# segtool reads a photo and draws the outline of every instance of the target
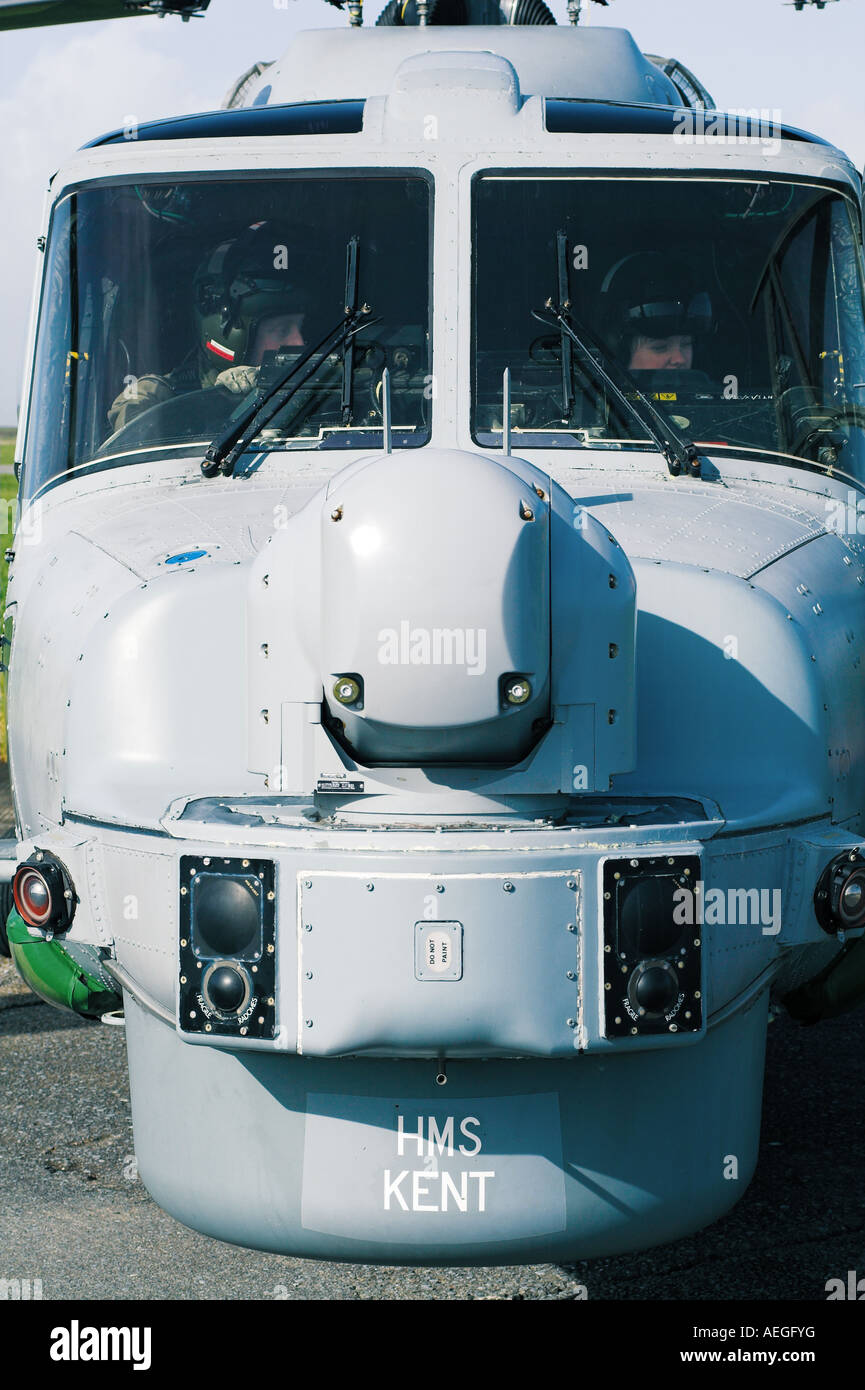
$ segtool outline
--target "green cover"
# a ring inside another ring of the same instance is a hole
[[[19,973],[32,990],[50,1004],[70,1010],[84,1017],[98,1020],[103,1014],[123,1008],[122,994],[104,971],[98,949],[81,943],[65,944],[59,937],[49,941],[32,936],[28,927],[14,907],[7,920],[7,933],[13,959]]]

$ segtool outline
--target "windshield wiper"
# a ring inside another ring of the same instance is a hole
[[[352,237],[347,246],[347,259],[344,318],[274,381],[265,381],[249,405],[237,419],[232,419],[208,447],[200,468],[205,477],[212,477],[221,471],[224,476],[232,476],[237,461],[252,441],[317,372],[335,350],[341,350],[343,359],[342,416],[344,423],[349,423],[351,406],[351,382],[353,367],[353,342],[355,334],[381,320],[369,317],[371,310],[368,304],[357,305],[357,281],[358,237]]]
[[[560,305],[549,299],[544,303],[547,315],[536,310],[531,311],[536,320],[549,325],[551,320],[559,326],[562,344],[563,386],[566,418],[569,414],[572,397],[571,343],[577,348],[582,364],[596,381],[600,380],[611,392],[616,400],[649,434],[666,461],[671,474],[676,476],[685,471],[696,477],[701,476],[701,457],[696,445],[679,431],[668,417],[645,396],[633,375],[605,350],[583,323],[579,322],[579,334],[572,326],[569,301],[565,297]],[[563,288],[562,273],[566,263],[563,258],[564,234],[557,234],[557,270],[560,295]]]
[[[232,476],[237,461],[258,433],[267,426],[308,380],[316,374],[335,349],[345,349],[357,333],[379,320],[368,318],[369,306],[352,311],[314,347],[308,351],[272,384],[259,390],[250,405],[237,420],[232,420],[208,448],[200,469],[205,477],[213,477],[220,471],[226,476]]]

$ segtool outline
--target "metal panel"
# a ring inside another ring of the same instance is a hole
[[[511,1055],[568,1056],[576,1046],[578,1015],[577,946],[577,874],[570,872],[463,875],[312,873],[300,876],[298,937],[300,1016],[298,1050],[317,1057],[363,1052],[409,1056]],[[418,921],[437,927],[440,922],[461,925],[461,977],[417,979],[415,940]]]

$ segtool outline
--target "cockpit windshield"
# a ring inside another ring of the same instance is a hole
[[[865,482],[865,315],[861,253],[852,206],[840,192],[815,184],[696,178],[612,178],[523,173],[478,176],[474,186],[474,326],[472,432],[479,445],[502,447],[503,371],[510,371],[510,426],[513,448],[647,447],[640,424],[569,349],[568,337],[533,316],[547,304],[565,310],[575,328],[586,327],[605,356],[629,371],[633,383],[703,449],[785,456]]]
[[[75,468],[112,466],[152,455],[182,455],[206,446],[256,397],[256,392],[320,342],[351,305],[368,308],[369,325],[353,339],[351,353],[335,352],[251,444],[256,451],[382,447],[382,372],[389,369],[393,447],[421,446],[429,439],[431,185],[425,176],[370,170],[363,173],[127,182],[89,187],[65,196],[54,210],[48,249],[25,458],[26,495]]]

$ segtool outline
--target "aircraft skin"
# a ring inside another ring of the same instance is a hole
[[[862,844],[865,794],[863,543],[849,480],[752,451],[703,448],[703,476],[674,475],[651,442],[625,450],[478,445],[470,424],[472,178],[490,169],[779,178],[842,189],[860,207],[860,178],[841,151],[805,140],[674,143],[669,135],[546,130],[541,94],[678,105],[673,84],[623,47],[608,31],[506,28],[309,34],[260,81],[274,104],[367,96],[362,132],[160,139],[154,129],[78,152],[52,180],[45,218],[72,186],[136,175],[295,169],[427,170],[434,177],[431,436],[422,448],[248,452],[233,476],[202,477],[200,451],[148,451],[139,461],[75,473],[43,489],[22,515],[7,594],[10,759],[22,864],[41,852],[63,865],[77,900],[71,928],[58,937],[9,919],[15,960],[39,989],[38,950],[63,949],[86,971],[90,1014],[123,991],[138,1172],[157,1202],[186,1224],[223,1240],[293,1255],[384,1263],[497,1264],[605,1256],[679,1238],[722,1216],[744,1193],[757,1159],[769,990],[782,996],[838,958],[842,943],[815,918],[814,890],[827,864]],[[186,1019],[190,881],[225,862],[237,881],[259,876],[263,929],[260,1035]],[[609,904],[619,876],[648,863],[728,905],[756,892],[759,918],[696,912],[683,945],[651,955],[683,988],[652,1028],[616,981],[646,964],[618,965]],[[376,753],[391,730],[409,751],[495,723],[498,671],[537,671],[555,714],[543,737],[504,768],[468,758],[387,765]],[[460,682],[448,664],[417,667],[405,650],[422,613],[434,628],[485,632],[488,671]],[[367,672],[367,704],[344,712],[367,762],[339,747],[321,718],[322,702],[339,672]],[[371,673],[384,629],[403,657],[376,687]],[[387,537],[389,568],[356,538],[360,525]]]

